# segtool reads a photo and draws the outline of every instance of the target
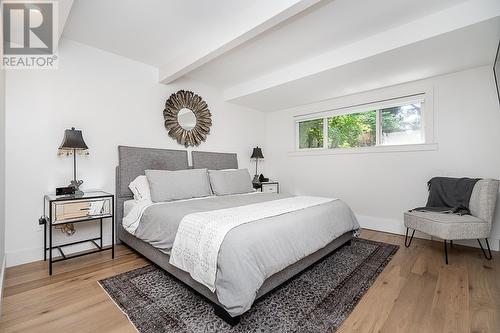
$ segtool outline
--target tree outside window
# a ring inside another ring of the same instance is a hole
[[[346,148],[367,147],[379,145],[393,145],[416,144],[423,143],[424,139],[422,125],[422,102],[403,104],[403,105],[380,109],[375,109],[367,111],[309,120],[299,121],[299,149],[316,148],[323,148],[323,141],[324,135],[327,135],[328,148]],[[323,127],[325,121],[327,125],[327,133],[323,133]]]

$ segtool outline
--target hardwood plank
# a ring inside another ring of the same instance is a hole
[[[34,317],[50,318],[62,308],[68,308],[64,304],[71,304],[70,310],[81,311],[80,306],[85,306],[87,300],[94,302],[95,300],[108,301],[107,296],[96,281],[141,267],[141,262],[137,262],[133,261],[120,265],[97,271],[84,274],[79,277],[45,285],[32,290],[5,298],[4,308],[2,316],[2,323],[10,323],[19,320],[27,320]]]
[[[393,311],[389,315],[383,326],[381,331],[386,332],[425,332],[429,330],[428,321],[431,311],[431,302],[436,286],[436,278],[429,274],[421,275],[410,273],[400,293],[394,303]],[[414,311],[408,311],[408,308],[414,308]]]
[[[467,253],[466,262],[469,274],[468,286],[470,301],[470,331],[475,333],[494,332],[500,327],[500,269],[499,260],[493,261],[478,260]]]
[[[403,247],[404,236],[390,234],[369,230],[362,230],[361,238],[401,245],[399,250],[339,329],[340,332],[500,332],[500,254],[495,252],[491,261],[485,260],[479,249],[455,246],[450,251],[450,265],[444,265],[442,243],[415,238],[410,248]],[[46,262],[36,262],[7,269],[0,327],[0,332],[136,332],[133,326],[96,282],[101,279],[144,266],[149,262],[126,247],[117,245],[115,260],[111,260],[109,253],[99,253],[56,264],[54,276],[48,276]]]
[[[400,267],[398,266],[386,267],[385,271],[379,277],[358,304],[354,310],[337,332],[379,332],[392,311],[396,300],[406,282],[406,278],[401,275]],[[371,309],[371,311],[367,311],[363,309]]]
[[[6,289],[5,296],[10,296],[30,290],[34,288],[74,278],[86,273],[96,271],[131,261],[138,260],[143,260],[146,264],[146,261],[133,252],[126,252],[123,256],[117,257],[113,260],[110,258],[105,261],[93,263],[85,267],[85,266],[80,269],[64,271],[58,274],[51,276],[47,275],[47,268],[43,267],[40,272],[31,274],[29,276],[22,278],[13,278],[17,281],[10,284],[12,285]]]
[[[433,300],[430,321],[430,329],[435,332],[469,332],[469,322],[470,316],[468,288],[468,272],[458,265],[449,265],[443,268],[439,275],[436,289]]]

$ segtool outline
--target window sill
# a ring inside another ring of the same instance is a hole
[[[382,153],[401,152],[428,151],[434,151],[438,150],[438,143],[427,143],[425,144],[421,144],[381,146],[370,147],[348,148],[324,149],[323,148],[305,149],[298,150],[296,151],[288,152],[288,156],[295,157],[304,156],[327,155],[350,154]]]

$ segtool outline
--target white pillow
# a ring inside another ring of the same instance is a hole
[[[147,200],[151,201],[151,195],[150,186],[147,178],[145,175],[141,175],[137,177],[130,183],[129,188],[132,192],[136,201]]]

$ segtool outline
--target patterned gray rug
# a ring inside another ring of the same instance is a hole
[[[243,315],[239,324],[231,327],[215,315],[211,303],[190,289],[161,269],[151,265],[99,281],[101,286],[128,317],[140,333],[167,332],[326,332],[336,331],[396,252],[399,246],[359,239],[354,239],[352,244],[342,247],[256,303],[248,312]]]

